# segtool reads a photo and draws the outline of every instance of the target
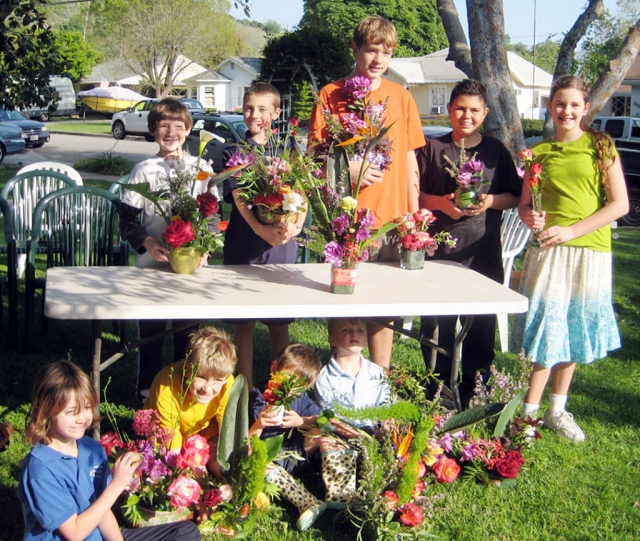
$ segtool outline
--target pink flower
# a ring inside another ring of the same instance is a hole
[[[160,420],[157,411],[153,409],[145,409],[143,410],[139,410],[135,412],[133,422],[133,429],[136,434],[140,436],[147,437],[153,435],[160,427]]]
[[[412,492],[412,498],[415,499],[419,497],[425,489],[426,488],[426,484],[422,479],[418,479],[414,488]]]
[[[527,148],[528,149],[523,149],[518,155],[520,159],[524,161],[528,161],[533,160],[533,154],[532,150]]]
[[[104,449],[107,456],[110,456],[114,448],[124,447],[124,443],[121,441],[120,437],[117,433],[113,432],[107,432],[100,437],[99,442]]]
[[[188,437],[184,442],[179,454],[176,459],[176,464],[178,468],[189,468],[194,471],[204,471],[209,460],[210,456],[210,447],[208,441],[202,435],[195,434]]]
[[[169,487],[166,494],[171,497],[170,504],[180,510],[181,510],[199,501],[200,497],[201,488],[197,481],[193,479],[183,475],[174,480]]]
[[[412,217],[415,222],[421,224],[430,224],[434,222],[435,218],[430,210],[422,208],[417,211],[413,213]]]
[[[433,468],[436,479],[439,483],[451,483],[456,480],[460,472],[460,467],[455,460],[451,458],[447,458],[443,455],[438,458]]]
[[[383,502],[382,504],[385,509],[389,510],[393,510],[397,507],[399,500],[399,496],[393,491],[386,491],[382,494]]]
[[[223,501],[229,501],[232,499],[233,495],[233,491],[231,485],[228,484],[224,484],[219,487]]]
[[[543,167],[540,163],[536,162],[535,162],[531,164],[530,168],[530,172],[531,176],[539,176],[542,171]]]
[[[415,504],[411,503],[407,503],[401,507],[400,521],[403,525],[414,527],[418,525],[423,523],[424,519],[424,515],[421,509]]]

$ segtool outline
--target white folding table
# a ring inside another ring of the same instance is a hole
[[[100,388],[100,372],[125,353],[120,353],[101,363],[101,329],[103,320],[154,319],[228,319],[356,317],[364,318],[393,317],[407,314],[428,316],[515,313],[527,311],[528,302],[525,297],[459,264],[439,261],[426,263],[422,270],[402,270],[397,264],[363,263],[359,265],[355,293],[351,295],[331,294],[329,264],[205,266],[192,275],[176,275],[167,267],[138,268],[134,267],[58,267],[47,270],[46,285],[45,315],[51,318],[92,320],[92,338],[94,342],[92,380],[99,396]],[[456,390],[462,340],[470,323],[470,316],[452,352],[451,389]],[[459,406],[457,391],[454,395]]]

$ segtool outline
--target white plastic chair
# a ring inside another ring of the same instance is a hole
[[[83,181],[79,172],[72,167],[62,163],[51,161],[43,161],[40,162],[29,164],[20,169],[17,174],[38,170],[49,170],[61,172],[75,181],[78,186],[83,186]]]
[[[529,238],[530,231],[519,217],[517,208],[506,210],[503,212],[501,226],[501,235],[502,253],[504,276],[504,286],[509,287],[513,263],[515,258],[524,248]],[[508,314],[497,314],[497,323],[502,353],[508,351],[508,340],[509,336],[508,327]]]

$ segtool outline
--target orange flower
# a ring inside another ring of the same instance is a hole
[[[229,221],[225,221],[227,220],[218,222],[218,227],[221,232],[223,232],[227,230],[229,223]]]

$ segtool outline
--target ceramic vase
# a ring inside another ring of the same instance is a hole
[[[180,511],[177,508],[169,511],[161,511],[149,509],[142,506],[138,506],[138,509],[143,519],[134,526],[139,527],[144,527],[165,524],[192,519],[194,515],[193,509],[188,507]]]
[[[171,250],[169,260],[170,260],[170,264],[174,272],[178,274],[192,274],[197,270],[202,254],[193,248],[175,248]]]

